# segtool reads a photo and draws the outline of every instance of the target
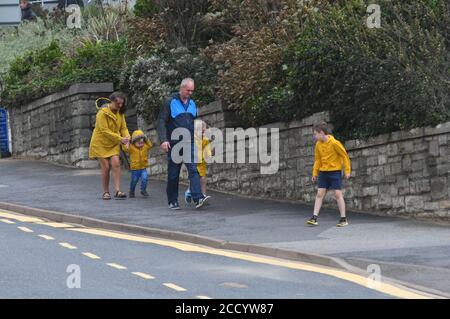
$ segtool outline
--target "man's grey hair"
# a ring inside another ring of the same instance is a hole
[[[194,80],[191,78],[186,78],[184,79],[183,79],[180,85],[180,89],[181,88],[185,87],[188,83],[192,82],[194,85]]]

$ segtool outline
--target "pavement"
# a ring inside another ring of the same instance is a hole
[[[329,256],[350,266],[355,266],[370,274],[374,264],[381,269],[381,276],[395,279],[414,287],[421,287],[432,293],[450,297],[450,225],[352,212],[348,213],[350,226],[342,228],[335,227],[339,215],[336,209],[324,209],[321,213],[318,227],[305,226],[305,221],[311,214],[311,206],[298,203],[287,203],[256,199],[250,199],[218,192],[208,192],[212,197],[210,205],[199,210],[184,206],[181,199],[185,187],[180,186],[180,201],[182,209],[174,212],[167,208],[164,181],[150,180],[148,188],[150,198],[139,197],[122,201],[101,201],[100,171],[96,170],[83,170],[54,165],[46,162],[9,159],[0,159],[0,202],[9,203],[97,219],[109,222],[185,233],[230,242],[234,242],[305,254]],[[124,170],[122,182],[123,191],[127,189],[130,175]]]

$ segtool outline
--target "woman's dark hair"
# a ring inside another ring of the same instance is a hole
[[[126,110],[126,105],[127,99],[125,94],[119,91],[115,91],[117,92],[113,92],[109,97],[110,100],[114,102],[119,98],[124,100],[123,105],[120,109],[119,112],[120,114],[124,114]]]

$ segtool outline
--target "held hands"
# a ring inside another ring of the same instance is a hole
[[[168,152],[170,148],[170,144],[167,140],[166,142],[164,142],[159,146],[166,152]]]
[[[130,138],[128,137],[124,137],[121,139],[121,143],[124,144],[127,149],[129,148],[130,142]]]
[[[130,137],[122,137],[121,139],[121,143],[124,144],[129,144],[130,140]]]

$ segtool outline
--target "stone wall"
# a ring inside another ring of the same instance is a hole
[[[450,121],[434,127],[427,127],[381,135],[365,141],[357,140],[346,141],[345,145],[352,162],[352,178],[344,183],[345,187],[344,192],[348,208],[357,211],[421,217],[450,219],[450,148],[449,144],[450,134]],[[279,152],[279,171],[272,175],[260,174],[260,164],[210,164],[208,168],[208,188],[255,197],[298,201],[313,203],[317,186],[310,181],[313,163],[314,149],[312,125],[321,120],[329,120],[328,113],[318,113],[305,119],[288,123],[274,123],[263,127],[269,128],[274,127],[279,128],[280,139]],[[219,128],[234,127],[240,123],[232,113],[223,110],[221,104],[216,102],[200,109],[200,115],[210,126]],[[162,179],[166,178],[167,156],[156,148],[152,150],[150,161],[150,172],[152,176]],[[149,136],[158,145],[158,139],[153,125],[146,127]],[[331,192],[326,197],[326,205],[335,205]],[[246,150],[252,149],[247,140]],[[185,169],[181,178],[187,178]],[[236,140],[227,142],[237,144]]]
[[[27,104],[9,109],[11,120],[13,157],[42,159],[58,163],[71,165],[84,168],[91,167],[97,167],[97,162],[88,159],[88,150],[96,115],[95,101],[98,97],[107,96],[113,91],[113,83],[101,83],[97,84],[74,84],[67,90],[50,95]]]

